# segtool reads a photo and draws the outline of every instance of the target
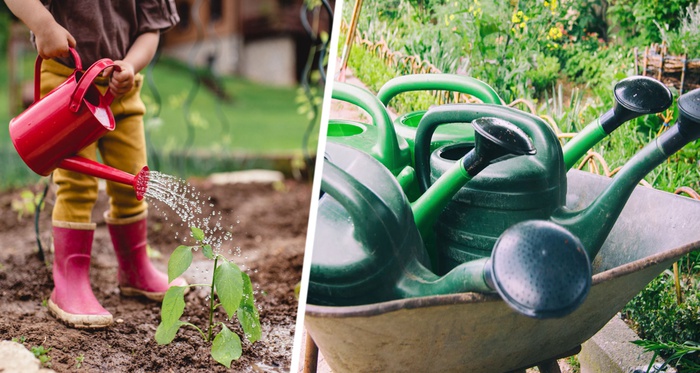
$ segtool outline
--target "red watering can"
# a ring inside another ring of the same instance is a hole
[[[42,176],[48,176],[56,167],[93,176],[133,186],[138,200],[142,199],[148,185],[148,167],[144,166],[135,176],[131,174],[76,155],[81,150],[115,128],[115,120],[110,107],[114,98],[109,90],[102,96],[93,82],[106,68],[120,69],[111,59],[98,60],[83,73],[81,61],[76,51],[70,48],[76,68],[66,81],[40,99],[40,72],[42,57],[37,57],[35,68],[35,92],[34,103],[23,112],[9,122],[9,133],[15,148],[24,162],[35,172]]]

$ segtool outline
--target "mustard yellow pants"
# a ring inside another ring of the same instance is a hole
[[[97,160],[97,151],[99,151],[104,164],[135,175],[147,162],[143,117],[146,107],[139,96],[144,76],[137,74],[134,88],[124,96],[114,100],[111,106],[116,122],[116,128],[106,134],[97,141],[79,152],[78,155],[91,160]],[[53,173],[53,180],[57,184],[56,201],[52,215],[53,221],[84,223],[91,222],[92,211],[98,195],[98,180],[94,177],[57,168]],[[110,199],[110,215],[114,218],[125,218],[140,214],[147,209],[146,201],[137,201],[133,187],[124,184],[107,181],[106,191]],[[42,97],[66,80],[74,70],[52,60],[47,60],[42,63],[41,78],[41,93]],[[108,78],[101,77],[96,80],[98,88],[103,95],[107,89]]]

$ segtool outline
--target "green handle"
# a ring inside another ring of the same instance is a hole
[[[384,105],[370,92],[365,89],[356,86],[341,82],[333,82],[332,98],[353,104],[363,109],[370,115],[372,122],[378,129],[379,136],[376,143],[372,149],[373,156],[388,168],[393,171],[404,167],[400,163],[400,152],[395,130]]]
[[[600,120],[596,119],[588,125],[580,132],[565,144],[563,151],[564,162],[566,170],[571,169],[576,163],[580,159],[586,154],[586,152],[607,136],[607,134],[600,124]]]
[[[415,74],[411,75],[401,76],[390,80],[382,86],[377,95],[381,102],[386,105],[397,95],[405,92],[414,91],[441,90],[457,92],[467,94],[480,99],[483,103],[503,105],[503,101],[493,89],[487,84],[475,78],[452,74]]]
[[[513,123],[525,132],[531,139],[537,151],[536,159],[546,164],[555,164],[561,161],[562,155],[558,140],[551,127],[538,118],[522,111],[504,106],[481,104],[450,104],[432,107],[421,120],[417,130],[415,142],[415,170],[421,192],[425,192],[430,187],[430,146],[431,138],[438,126],[450,123],[469,123],[476,119],[484,117],[496,117]],[[561,169],[554,170],[560,177],[565,177],[565,171],[562,166]]]

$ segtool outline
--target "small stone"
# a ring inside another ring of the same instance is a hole
[[[124,322],[124,320],[120,318],[117,318],[115,322],[119,324],[125,323]]]
[[[53,370],[41,368],[41,363],[34,355],[21,344],[10,341],[0,341],[0,371],[5,372],[22,372],[26,373],[41,372],[45,373],[54,372]]]

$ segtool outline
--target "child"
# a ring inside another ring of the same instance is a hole
[[[106,165],[134,174],[146,164],[146,152],[143,119],[145,107],[139,96],[143,78],[138,72],[148,65],[156,52],[161,31],[170,28],[179,21],[173,0],[123,0],[117,1],[41,0],[5,0],[10,10],[27,25],[32,32],[38,53],[44,59],[41,74],[41,91],[42,97],[68,78],[75,68],[68,48],[76,48],[85,69],[100,58],[111,58],[120,69],[108,69],[96,82],[103,93],[109,88],[116,98],[111,106],[116,122],[116,128],[77,154],[95,161],[98,149]],[[98,181],[93,177],[60,169],[56,169],[52,175],[57,186],[56,201],[52,216],[54,251],[53,273],[54,287],[48,304],[50,312],[67,325],[79,328],[103,328],[112,324],[112,315],[101,306],[92,291],[89,279],[90,257],[95,223],[91,222],[92,210],[98,195]],[[146,230],[147,203],[137,200],[132,187],[108,181],[106,190],[110,198],[110,209],[104,213],[118,262],[118,282],[122,294],[128,296],[139,295],[160,301],[170,285],[185,286],[185,280],[179,279],[168,285],[167,275],[155,269],[146,254]]]

